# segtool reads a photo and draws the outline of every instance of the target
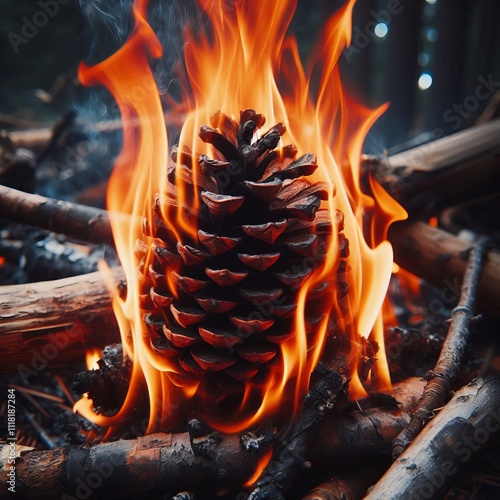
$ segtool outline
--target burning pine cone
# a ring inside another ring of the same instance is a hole
[[[151,347],[175,365],[177,379],[199,381],[197,394],[206,407],[226,401],[240,402],[248,381],[255,387],[264,385],[273,367],[282,367],[280,345],[295,334],[294,316],[297,306],[298,291],[317,267],[322,265],[332,231],[342,231],[342,214],[337,212],[337,221],[332,221],[328,211],[320,209],[320,203],[329,197],[327,183],[306,180],[318,167],[314,154],[306,154],[296,159],[297,149],[291,145],[275,150],[286,127],[279,123],[252,143],[253,134],[265,123],[265,117],[248,108],[240,113],[240,123],[219,112],[212,117],[212,127],[201,127],[200,138],[214,147],[214,159],[203,155],[196,158],[189,152],[173,148],[172,158],[176,164],[168,170],[167,202],[156,196],[153,220],[145,223],[145,234],[154,238],[150,253],[144,242],[138,242],[137,253],[144,275],[144,309],[148,310],[145,320],[149,328]],[[325,293],[336,293],[339,313],[341,300],[347,293],[347,283],[337,283],[336,291],[328,290],[333,278],[316,286],[308,294],[305,316],[307,334],[311,339],[325,313]],[[189,225],[198,229],[196,237],[176,226],[183,243],[179,242],[172,228],[180,209]],[[343,234],[338,234],[340,258],[348,257],[348,243]],[[190,211],[180,200],[180,189],[189,204],[198,201],[199,209]],[[340,260],[339,277],[347,268],[346,262]]]

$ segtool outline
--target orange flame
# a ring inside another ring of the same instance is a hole
[[[98,362],[102,357],[102,353],[100,349],[96,348],[88,348],[86,352],[85,362],[86,364],[87,370],[99,369]]]
[[[273,448],[268,449],[258,461],[257,466],[251,477],[243,484],[243,487],[248,488],[254,485],[259,478],[262,473],[269,463],[272,457],[273,453]]]
[[[180,136],[178,148],[208,154],[211,148],[197,137],[200,126],[210,123],[210,116],[219,109],[229,116],[237,116],[243,108],[257,109],[272,123],[283,122],[287,127],[286,140],[296,145],[299,153],[315,152],[319,166],[311,180],[326,182],[332,195],[324,204],[335,223],[337,210],[344,214],[346,235],[350,243],[348,312],[340,327],[351,334],[355,346],[357,336],[374,339],[381,348],[376,367],[378,389],[389,388],[390,379],[383,349],[383,322],[381,312],[391,274],[393,261],[392,248],[386,240],[387,229],[392,222],[406,218],[404,210],[371,178],[369,194],[363,193],[360,186],[360,155],[365,136],[373,123],[386,109],[386,105],[370,110],[353,101],[343,88],[337,63],[343,49],[350,43],[352,11],[355,1],[351,0],[327,22],[318,47],[307,72],[301,63],[295,39],[286,35],[297,1],[241,0],[229,13],[224,0],[198,0],[211,22],[211,35],[185,30],[185,62],[192,94],[185,100],[189,108]],[[124,142],[108,188],[108,209],[151,220],[154,194],[162,192],[159,201],[164,219],[182,244],[196,239],[199,199],[189,199],[182,180],[176,181],[176,204],[171,204],[165,186],[168,142],[162,107],[147,58],[162,56],[160,43],[146,21],[147,0],[136,0],[133,7],[136,28],[123,47],[108,59],[93,67],[80,66],[79,77],[84,85],[104,84],[114,97],[122,114]],[[198,390],[198,381],[182,377],[175,362],[157,354],[151,348],[140,308],[141,277],[134,254],[134,242],[144,237],[135,216],[133,224],[114,217],[111,221],[119,256],[127,277],[128,292],[125,300],[114,298],[114,305],[121,331],[124,350],[133,362],[130,390],[121,410],[114,417],[94,416],[87,400],[80,400],[77,410],[100,425],[110,426],[110,433],[131,413],[145,386],[150,398],[150,417],[147,432],[173,425],[175,415],[174,406],[192,398]],[[320,326],[312,338],[306,334],[305,309],[311,291],[324,281],[331,281],[339,263],[337,234],[334,230],[323,266],[314,271],[299,291],[294,336],[281,345],[281,362],[271,365],[268,378],[261,387],[248,382],[240,410],[222,420],[209,422],[215,427],[226,432],[237,432],[255,425],[287,408],[292,413],[298,410],[308,389],[311,374],[320,359],[331,324],[331,312],[338,308],[335,292],[328,300]],[[352,354],[351,390],[354,397],[366,393],[356,371],[356,361],[360,354],[354,347]],[[260,403],[249,412],[247,403],[256,399]],[[167,275],[171,290],[175,295],[175,284]],[[316,91],[312,81],[320,81]]]

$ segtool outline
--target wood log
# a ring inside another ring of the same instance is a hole
[[[37,195],[27,193],[0,185],[0,217],[32,225],[52,231],[64,234],[78,240],[95,243],[105,243],[114,245],[109,219],[109,215],[107,211],[63,201],[56,200]]]
[[[442,498],[458,477],[490,446],[498,446],[500,439],[500,379],[495,377],[483,379],[477,379],[457,392],[454,397],[440,412],[399,458],[394,463],[367,495],[365,500],[375,500],[401,498],[407,499]]]
[[[266,450],[259,452],[246,451],[241,445],[239,437],[235,435],[220,436],[220,440],[208,456],[193,454],[189,433],[167,434],[159,433],[135,439],[100,444],[87,449],[75,446],[46,451],[30,450],[20,450],[20,457],[16,463],[16,493],[22,497],[34,499],[61,498],[65,499],[99,497],[114,498],[143,498],[160,494],[172,495],[186,488],[209,495],[214,494],[221,486],[239,488],[252,476],[259,458]],[[9,445],[4,444],[1,451],[3,471],[7,470],[6,449]],[[7,481],[1,481],[0,496],[7,493]]]
[[[444,306],[450,307],[458,300],[469,253],[472,244],[468,242],[437,228],[433,228],[422,222],[404,222],[395,224],[390,228],[388,237],[393,246],[395,262],[402,267],[433,284],[442,290],[441,296]],[[500,254],[492,251],[487,255],[480,281],[476,306],[478,313],[500,314]]]
[[[376,178],[409,212],[412,217],[435,214],[441,209],[477,196],[495,193],[500,181],[500,171],[498,158],[500,153],[500,118],[386,158],[364,156],[364,165],[373,171]],[[0,216],[34,225],[92,242],[113,242],[106,213],[92,208],[43,198],[0,187]],[[53,131],[41,129],[37,131],[13,132],[11,138],[15,147],[28,147],[50,140]],[[96,128],[101,131],[118,129],[122,124],[118,121],[97,123]],[[167,115],[167,123],[178,117]]]
[[[364,156],[364,165],[373,172],[376,179],[388,190],[391,195],[405,207],[412,217],[427,217],[437,214],[443,209],[479,196],[483,196],[496,193],[500,180],[500,163],[499,159],[500,149],[500,118],[491,121],[388,157],[382,158]]]
[[[98,272],[59,280],[30,284],[5,286],[0,288],[0,351],[4,360],[0,365],[0,373],[17,372],[25,377],[50,367],[67,366],[72,363],[85,361],[85,347],[101,347],[120,340],[118,329],[112,310],[110,293],[100,273]],[[114,278],[117,282],[124,277],[121,269],[115,269]]]
[[[276,449],[273,458],[259,478],[248,500],[283,500],[287,498],[292,483],[303,467],[308,452],[315,439],[319,425],[325,415],[325,407],[334,408],[338,399],[343,397],[348,386],[348,378],[340,375],[337,370],[332,370],[321,363],[314,369],[319,379],[306,396],[301,414],[297,418],[291,430],[284,435]]]
[[[260,458],[268,449],[264,447],[253,453],[240,444],[240,438],[235,435],[220,435],[220,441],[213,444],[204,455],[194,454],[188,433],[170,434],[159,433],[140,438],[100,444],[85,448],[75,446],[45,451],[18,447],[19,458],[16,462],[16,492],[24,498],[51,498],[60,497],[66,499],[104,495],[108,498],[143,498],[155,492],[165,495],[188,489],[200,494],[201,498],[215,498],[215,492],[221,488],[231,488],[237,492],[242,492],[242,486],[252,475]],[[387,460],[390,452],[390,441],[409,419],[408,412],[418,399],[424,384],[418,379],[409,379],[395,386],[395,393],[402,404],[401,408],[392,412],[406,415],[387,424],[387,408],[372,408],[368,414],[374,420],[370,430],[366,427],[363,440],[340,443],[333,441],[321,443],[322,454],[312,457],[313,463],[319,463],[327,453],[324,448],[330,447],[327,454],[336,457],[336,461],[349,466],[349,457],[346,461],[341,454],[351,446],[357,450],[349,456],[354,457],[367,453],[367,459],[380,442],[379,429],[392,433],[392,437],[388,435]],[[348,416],[344,416],[341,421],[333,417],[323,421],[322,425],[341,430],[337,434],[342,435],[341,425],[350,424]],[[0,453],[2,473],[6,472],[9,444],[3,444]],[[8,484],[4,480],[0,485],[0,495],[6,493]],[[365,452],[368,439],[372,444]]]

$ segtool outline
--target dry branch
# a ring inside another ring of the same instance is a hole
[[[143,498],[154,491],[175,493],[187,488],[202,493],[202,497],[214,498],[211,494],[221,487],[239,487],[250,478],[258,462],[259,454],[250,452],[240,445],[240,439],[236,436],[220,436],[221,441],[213,446],[208,455],[193,454],[188,433],[174,434],[156,434],[133,440],[124,440],[96,445],[89,448],[71,447],[47,451],[25,449],[16,463],[16,478],[19,485],[18,492],[24,498],[54,498],[66,494],[76,498],[79,494],[100,494],[110,498]],[[381,439],[379,432],[390,432],[385,453],[388,460],[390,451],[390,441],[409,419],[409,413],[420,395],[423,385],[419,379],[410,379],[395,386],[395,395],[402,403],[402,408],[388,412],[386,408],[371,408],[365,420],[373,419],[370,430],[367,426],[363,431],[364,439],[352,442],[322,441],[312,458],[313,464],[322,462],[325,456],[333,456],[345,465],[357,465],[349,460],[364,453],[366,459],[378,457],[380,453],[377,448]],[[342,434],[348,439],[350,431],[342,433],[342,425],[352,426],[348,415],[340,419],[332,417],[323,421],[322,428],[328,427],[336,435]],[[346,459],[343,455],[345,448],[355,448],[354,452]],[[0,453],[4,469],[6,457],[5,450]],[[6,491],[5,480],[0,486],[0,495]],[[330,434],[322,431],[323,436]],[[266,452],[264,447],[259,453]]]
[[[454,301],[458,300],[469,253],[472,244],[440,229],[431,227],[421,222],[404,222],[395,224],[390,228],[388,237],[393,246],[395,262],[399,265],[443,290],[442,296],[449,306]],[[486,312],[496,314],[500,313],[500,254],[492,251],[488,253],[480,281],[476,306],[479,312]]]
[[[29,129],[27,130],[10,132],[9,136],[15,148],[24,148],[37,151],[44,148],[50,141],[53,135],[53,130],[50,128],[40,128],[38,129]]]
[[[108,213],[103,210],[48,198],[15,190],[4,186],[0,186],[0,217],[17,221],[67,235],[78,240],[96,243],[106,243],[113,245],[113,240]]]
[[[466,348],[470,330],[480,276],[482,271],[484,258],[488,244],[485,238],[481,238],[472,250],[465,273],[459,303],[452,311],[450,327],[438,360],[434,369],[427,374],[428,382],[410,423],[397,437],[393,443],[393,459],[397,458],[427,423],[435,409],[444,405],[449,399],[452,385],[456,380],[460,367],[462,356]]]
[[[498,445],[500,437],[500,379],[493,378],[477,379],[457,392],[454,397],[393,464],[365,498],[371,500],[402,498],[406,499],[443,498],[445,493],[465,469],[469,467],[489,446]]]
[[[0,348],[3,358],[0,371],[5,373],[17,371],[21,368],[26,374],[31,370],[40,371],[49,366],[67,366],[73,362],[84,361],[85,347],[103,347],[108,344],[119,340],[116,323],[111,307],[110,293],[99,272],[84,275],[52,281],[30,284],[5,286],[0,288]],[[113,272],[117,282],[124,277],[120,268]]]
[[[386,158],[365,157],[365,164],[370,166],[376,178],[408,211],[413,216],[427,216],[438,213],[442,209],[476,197],[496,193],[500,180],[500,164],[499,160],[500,148],[500,118],[489,122],[485,123]]]

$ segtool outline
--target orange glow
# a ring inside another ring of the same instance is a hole
[[[243,487],[248,488],[254,485],[254,484],[259,478],[262,473],[269,463],[271,459],[273,454],[272,448],[265,452],[265,453],[259,460],[256,468],[254,472],[250,478],[243,484]]]
[[[114,308],[120,328],[125,352],[133,362],[130,390],[120,411],[113,417],[93,416],[90,401],[81,400],[76,409],[100,425],[109,427],[109,436],[131,413],[146,389],[150,402],[149,432],[174,426],[176,405],[186,405],[198,396],[200,377],[184,375],[176,359],[161,355],[152,348],[140,301],[144,278],[134,251],[137,239],[148,243],[141,265],[147,268],[152,261],[155,244],[154,238],[144,236],[139,220],[152,220],[154,202],[168,229],[182,245],[197,242],[200,199],[190,195],[181,173],[185,151],[211,155],[213,150],[197,136],[201,125],[211,124],[211,117],[217,109],[229,116],[239,116],[240,110],[251,108],[264,115],[269,125],[282,122],[287,130],[280,145],[295,144],[299,155],[311,152],[317,155],[319,167],[309,179],[326,182],[330,197],[322,205],[336,229],[339,225],[337,210],[344,214],[344,234],[349,241],[350,255],[347,259],[349,292],[341,307],[337,298],[336,272],[340,262],[338,230],[328,238],[324,264],[313,270],[300,288],[291,337],[279,344],[280,355],[269,366],[267,380],[246,380],[240,407],[218,419],[204,415],[213,427],[226,432],[237,432],[253,427],[284,412],[289,419],[300,408],[309,387],[310,376],[321,357],[328,336],[333,330],[346,332],[353,340],[350,364],[351,394],[356,397],[367,394],[355,368],[360,355],[359,336],[376,341],[381,349],[369,384],[383,390],[391,385],[383,348],[383,329],[382,308],[392,270],[393,256],[386,234],[390,223],[406,218],[406,212],[371,178],[370,193],[363,193],[360,186],[360,160],[364,139],[371,126],[388,106],[370,110],[353,101],[343,88],[337,63],[343,49],[350,43],[353,0],[349,1],[327,22],[308,70],[303,68],[295,39],[286,35],[297,1],[241,0],[230,13],[224,0],[198,0],[211,22],[211,36],[186,29],[184,55],[191,93],[184,101],[188,110],[179,140],[174,191],[165,184],[169,145],[162,107],[148,60],[162,56],[161,45],[146,21],[147,2],[136,0],[134,4],[135,29],[125,45],[110,58],[93,67],[80,66],[79,77],[84,85],[102,84],[110,91],[118,104],[123,120],[123,147],[109,183],[107,209],[135,216],[132,223],[112,216],[111,222],[119,257],[126,274],[128,287],[126,298],[114,297]],[[330,285],[319,325],[311,334],[306,329],[306,306],[315,290],[325,282]],[[176,268],[172,263],[166,271],[166,281],[173,296],[177,295]],[[192,171],[194,185],[199,174],[196,164]],[[312,81],[320,81],[316,90]]]
[[[429,219],[429,226],[434,227],[434,228],[438,227],[438,218],[434,216]]]
[[[97,348],[90,348],[92,349],[87,349],[86,354],[86,364],[87,370],[99,369],[98,362],[101,358],[102,354],[101,350]]]
[[[401,289],[408,292],[411,296],[418,296],[420,293],[421,283],[421,279],[417,276],[403,268],[400,267],[397,274],[398,279]]]

